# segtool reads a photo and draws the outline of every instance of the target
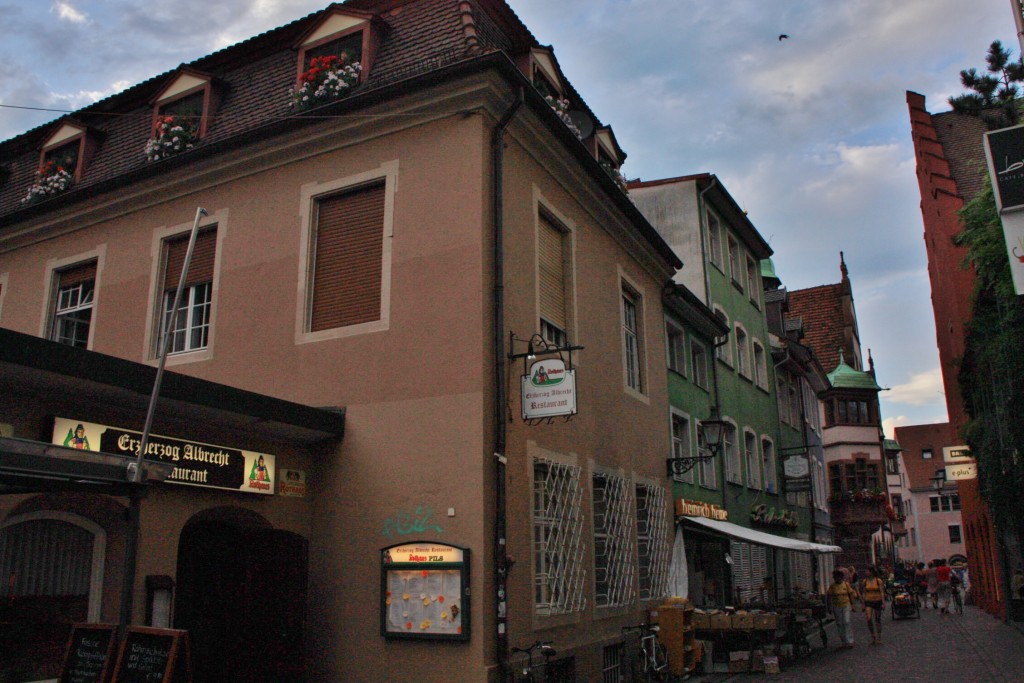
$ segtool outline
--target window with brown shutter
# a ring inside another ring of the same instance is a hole
[[[313,332],[376,321],[381,318],[382,275],[385,184],[382,182],[323,198],[316,201],[316,225],[312,274],[312,296],[309,329]]]
[[[570,297],[567,283],[566,232],[544,213],[540,213],[538,244],[538,276],[540,327],[543,338],[550,343],[561,346],[568,343],[569,317],[567,312]]]
[[[171,311],[184,264],[190,237],[189,233],[169,239],[165,243],[164,258],[163,291],[160,334],[167,330],[171,336],[168,353],[190,352],[206,348],[209,343],[210,318],[212,307],[212,286],[215,265],[217,232],[215,227],[206,229],[198,234],[176,314],[171,321]],[[163,349],[163,337],[158,335],[156,353]]]
[[[94,286],[97,268],[96,261],[87,261],[58,272],[51,339],[60,343],[83,348],[87,347],[91,322],[94,294]]]

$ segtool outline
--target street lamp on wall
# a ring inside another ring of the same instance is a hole
[[[671,477],[685,474],[694,468],[698,463],[709,462],[717,456],[721,448],[724,434],[730,424],[720,418],[717,406],[712,406],[710,414],[708,418],[700,422],[699,427],[701,438],[707,453],[693,456],[687,456],[667,459],[667,475]]]
[[[938,469],[930,479],[936,492],[942,493],[946,480],[946,474],[944,469]]]

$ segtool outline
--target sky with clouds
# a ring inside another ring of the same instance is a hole
[[[541,44],[552,45],[564,73],[602,122],[611,126],[629,156],[623,168],[626,177],[647,180],[704,172],[716,174],[775,251],[776,271],[790,291],[840,281],[839,254],[842,250],[851,277],[863,346],[871,351],[881,386],[886,427],[946,420],[935,339],[905,91],[924,93],[930,112],[947,111],[946,98],[960,93],[959,69],[983,66],[988,45],[997,38],[1018,55],[1012,11],[1005,0],[926,0],[637,0],[508,0]],[[59,117],[57,110],[76,109],[197,58],[328,6],[328,0],[177,0],[173,3],[141,3],[129,0],[0,0],[0,141]]]

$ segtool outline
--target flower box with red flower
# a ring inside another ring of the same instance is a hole
[[[361,64],[350,59],[347,53],[343,52],[338,55],[328,55],[312,58],[307,69],[299,75],[298,85],[293,92],[293,106],[299,109],[308,109],[334,101],[346,95],[359,83]]]
[[[154,137],[146,143],[145,151],[148,161],[156,161],[183,152],[193,149],[198,141],[199,133],[198,122],[191,117],[167,115],[157,117],[157,123]]]
[[[37,172],[37,179],[29,188],[27,195],[22,199],[22,203],[26,204],[59,194],[67,190],[73,183],[74,179],[73,174],[62,166],[52,161],[47,161]]]

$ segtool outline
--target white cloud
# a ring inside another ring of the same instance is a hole
[[[889,391],[882,395],[882,400],[888,404],[896,404],[916,406],[921,406],[934,403],[937,394],[944,394],[944,390],[941,369],[937,367],[927,371],[919,373],[913,375],[908,382],[894,386]]]
[[[60,19],[69,21],[73,23],[88,23],[88,16],[78,10],[65,0],[57,0],[51,8],[51,12],[57,14]]]

